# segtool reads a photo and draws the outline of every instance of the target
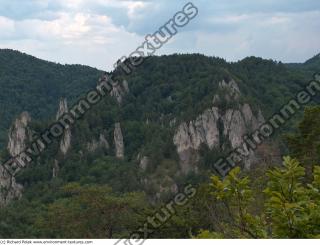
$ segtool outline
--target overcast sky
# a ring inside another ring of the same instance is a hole
[[[76,63],[88,65],[105,70],[110,70],[114,62],[123,55],[128,55],[142,43],[145,35],[154,33],[159,27],[165,23],[189,1],[178,0],[53,0],[0,0],[0,48],[10,48],[19,50],[43,59],[63,63]],[[230,61],[235,61],[251,55],[288,62],[302,62],[320,52],[320,0],[194,0],[193,3],[199,8],[199,14],[168,43],[156,54],[187,53],[201,53],[211,56],[218,56]]]

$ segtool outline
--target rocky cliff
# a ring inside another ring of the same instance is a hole
[[[66,155],[71,146],[71,129],[70,127],[66,127],[64,130],[63,135],[60,141],[60,150],[63,155]],[[56,120],[57,120],[64,114],[68,112],[67,100],[65,99],[61,99],[59,103],[59,107],[56,116]]]
[[[115,126],[114,133],[114,137],[115,153],[117,158],[122,159],[124,158],[124,145],[122,132],[120,123],[116,123]]]
[[[22,185],[18,184],[13,176],[11,176],[9,172],[1,165],[0,166],[0,207],[8,204],[11,200],[20,198],[22,193],[22,189],[23,189]]]
[[[71,129],[68,125],[67,127],[65,127],[61,138],[59,144],[59,152],[63,155],[61,156],[65,156],[69,150],[71,146]],[[61,98],[59,102],[58,110],[56,114],[56,120],[57,122],[60,118],[62,116],[69,111],[68,110],[67,100],[63,98]],[[58,176],[60,168],[58,159],[54,159],[52,169],[52,177],[55,178]],[[59,155],[58,153],[56,157]]]
[[[23,112],[15,121],[13,125],[11,127],[9,131],[8,140],[8,144],[7,148],[10,155],[12,156],[16,156],[22,152],[25,149],[27,141],[31,136],[30,131],[28,127],[29,122],[30,124],[31,118],[27,112]]]
[[[225,150],[229,148],[233,149],[240,146],[243,142],[242,137],[247,134],[253,132],[257,127],[265,121],[260,110],[256,113],[254,113],[251,106],[247,103],[242,103],[240,99],[241,95],[240,90],[237,84],[233,79],[228,82],[224,80],[219,83],[217,93],[213,99],[213,103],[212,107],[206,110],[194,120],[187,122],[183,122],[179,125],[173,138],[180,160],[181,169],[185,173],[197,169],[196,163],[198,158],[197,152],[202,144],[206,145],[211,150],[215,149],[219,151]],[[249,168],[254,159],[254,155],[251,151],[245,166]]]
[[[99,80],[98,84],[98,88],[99,88],[99,84],[109,81],[110,86],[111,84],[111,88],[109,94],[109,95],[115,98],[119,104],[121,104],[124,96],[128,93],[129,93],[129,89],[128,82],[125,80],[121,82],[111,82],[107,75],[108,74],[104,74]]]
[[[99,139],[94,139],[90,142],[87,143],[87,150],[90,152],[94,152],[98,149],[101,148],[99,149],[109,150],[110,146],[104,134],[101,133],[99,136]]]
[[[9,131],[8,138],[8,142],[7,149],[10,156],[20,158],[19,154],[23,152],[25,149],[28,141],[31,140],[31,131],[28,126],[31,120],[31,118],[27,112],[23,112],[14,122]],[[0,165],[0,206],[6,205],[13,199],[20,198],[23,189],[21,185],[16,182],[15,177],[11,175],[9,171],[4,166]]]

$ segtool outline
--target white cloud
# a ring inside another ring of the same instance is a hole
[[[113,0],[32,0],[28,1],[8,0],[0,0],[0,47],[7,48],[15,48],[42,58],[63,63],[80,63],[98,67],[104,69],[111,69],[114,62],[123,55],[128,55],[144,41],[144,35],[155,32],[157,28],[168,21],[176,11],[181,10],[185,2],[164,0],[153,1]],[[260,56],[285,61],[303,61],[320,51],[320,35],[318,31],[320,27],[320,6],[319,1],[313,2],[309,0],[266,0],[256,1],[248,0],[230,1],[214,0],[210,2],[203,0],[198,0],[194,2],[199,8],[199,15],[188,26],[184,28],[167,44],[158,53],[165,54],[184,52],[196,52],[223,57],[229,60],[237,60],[250,55]]]
[[[3,39],[10,37],[11,37],[14,32],[15,27],[14,25],[14,21],[5,17],[0,16],[0,40]]]
[[[1,36],[0,46],[3,47],[17,49],[37,56],[41,58],[63,63],[80,63],[98,67],[102,69],[111,69],[113,64],[120,56],[131,52],[138,46],[143,38],[120,27],[114,26],[109,16],[83,13],[72,13],[60,12],[57,19],[51,20],[28,19],[24,20],[11,20],[4,17],[0,17],[0,32],[6,34]]]
[[[197,38],[196,46],[197,52],[208,54],[221,56],[228,60],[235,61],[252,55],[279,60],[286,62],[302,62],[311,57],[320,51],[320,33],[315,30],[320,28],[320,11],[311,11],[313,12],[291,13],[260,13],[243,16],[227,16],[222,20],[218,18],[215,23],[228,23],[234,27],[228,32],[204,32],[202,31],[196,34]],[[234,22],[235,19],[240,21]]]

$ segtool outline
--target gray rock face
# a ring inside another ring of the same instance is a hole
[[[179,154],[182,172],[186,173],[192,170],[195,170],[195,166],[191,165],[197,160],[197,156],[192,153],[196,152],[200,148],[201,144],[205,144],[211,149],[219,146],[219,134],[218,123],[219,117],[218,108],[214,107],[212,109],[208,109],[201,115],[196,118],[196,120],[187,123],[185,122],[179,125],[178,129],[175,134],[173,140],[174,144],[176,145],[178,154]]]
[[[71,146],[71,131],[70,127],[66,127],[64,130],[62,137],[60,141],[60,150],[63,155],[66,155]],[[67,100],[65,99],[61,99],[59,103],[59,107],[56,116],[56,120],[57,120],[64,114],[68,112]]]
[[[63,114],[68,112],[67,100],[65,98],[61,98],[59,102],[59,105],[58,110],[56,116],[56,120],[60,120],[59,119]]]
[[[120,83],[110,81],[109,86],[110,84],[111,88],[109,92],[110,96],[114,97],[120,105],[122,101],[124,96],[130,91],[129,89],[128,82],[125,80]],[[104,82],[108,82],[108,77],[109,76],[105,75],[101,78],[100,79],[98,85]]]
[[[59,146],[59,150],[62,154],[64,156],[66,155],[71,146],[71,129],[67,124],[66,127],[64,129],[62,136],[60,140]],[[69,111],[68,110],[67,100],[63,98],[61,98],[59,102],[59,105],[56,117],[57,122],[60,118],[62,116]],[[59,162],[56,158],[53,163],[52,172],[52,177],[55,178],[58,176],[60,168],[59,163]]]
[[[193,164],[197,161],[197,152],[202,144],[206,145],[210,149],[224,150],[228,145],[234,149],[243,144],[243,136],[249,133],[251,133],[265,121],[260,110],[257,116],[255,116],[249,104],[241,104],[238,100],[240,97],[240,91],[238,86],[234,80],[231,80],[228,84],[224,81],[219,83],[219,88],[225,92],[221,95],[216,94],[213,100],[214,106],[206,111],[195,119],[189,122],[183,122],[179,125],[173,138],[173,140],[180,158],[180,165],[182,172],[186,173],[190,171],[195,171],[197,166]],[[235,101],[239,104],[234,108],[230,108],[223,111],[215,105],[222,100],[227,101]],[[245,166],[249,168],[255,157],[252,151],[250,153]]]
[[[123,159],[124,157],[124,145],[122,132],[120,123],[116,123],[115,125],[114,134],[114,139],[115,149],[116,157],[120,159]]]
[[[94,139],[91,142],[87,143],[87,150],[90,152],[94,152],[98,149],[100,148],[108,150],[110,147],[110,146],[107,140],[104,135],[105,134],[100,134],[100,135],[98,140]]]
[[[218,109],[214,107],[207,110],[195,120],[188,123],[185,122],[179,125],[178,129],[173,139],[174,143],[177,147],[178,152],[182,152],[191,148],[197,151],[202,143],[206,144],[211,149],[219,143],[219,132],[217,126],[217,122],[219,118]]]
[[[112,91],[111,89],[110,95],[116,99],[119,104],[122,102],[123,92],[123,91],[120,85],[118,84],[113,84],[112,87]]]
[[[237,110],[230,109],[226,111],[225,115],[222,116],[223,126],[223,133],[224,137],[228,139],[231,144],[231,147],[234,148],[240,145],[242,141],[242,137],[246,132],[246,124],[245,122],[246,120],[239,110]]]
[[[68,129],[66,130],[65,130],[62,138],[60,142],[60,150],[64,156],[65,155],[66,155],[71,145],[71,131],[72,130]]]
[[[27,112],[23,112],[15,121],[11,128],[10,128],[8,137],[9,139],[7,148],[9,152],[10,155],[14,157],[21,153],[26,147],[27,140],[31,137],[30,131],[28,127],[29,122],[30,124],[31,118]]]
[[[31,118],[27,112],[23,112],[15,121],[11,127],[9,131],[9,138],[7,147],[9,154],[13,157],[20,158],[19,154],[23,152],[25,149],[28,141],[31,140],[31,133],[28,127],[29,122],[30,124]],[[15,179],[7,170],[7,169],[0,165],[0,206],[7,205],[11,200],[20,198],[22,193],[22,189],[23,189],[22,185],[18,184]]]
[[[57,160],[54,160],[52,172],[52,177],[55,178],[58,176],[60,168],[59,163]]]
[[[227,83],[225,80],[222,80],[219,84],[219,89],[224,90],[226,90],[225,96],[227,97],[225,98],[235,99],[239,99],[240,95],[240,90],[236,82],[232,79]]]
[[[122,83],[122,86],[125,92],[128,93],[130,92],[128,83],[125,79]]]
[[[149,157],[145,156],[143,156],[140,160],[140,162],[139,167],[144,171],[146,170],[149,164]]]
[[[0,207],[3,206],[7,205],[11,200],[20,198],[22,194],[22,189],[23,189],[22,185],[18,184],[13,176],[11,176],[7,170],[1,165],[0,166]]]
[[[156,192],[156,198],[159,200],[161,200],[162,196],[167,194],[169,193],[173,194],[177,194],[178,192],[178,187],[174,180],[174,179],[169,176],[163,176],[162,184],[161,182],[159,185],[159,190],[157,194]]]

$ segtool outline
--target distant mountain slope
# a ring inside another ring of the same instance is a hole
[[[315,73],[318,72],[319,72],[320,68],[320,53],[309,59],[303,63],[290,63],[284,64],[289,68],[290,68],[292,72],[299,73],[303,73],[304,75],[308,74],[310,76]]]
[[[319,54],[308,60],[303,64],[304,66],[305,67],[309,69],[319,69],[320,65],[320,52]]]
[[[45,61],[20,52],[6,49],[0,49],[0,141],[0,145],[4,143],[5,137],[4,133],[8,128],[13,119],[23,111],[28,111],[33,118],[40,119],[46,118],[57,110],[57,102],[60,97],[65,97],[72,101],[82,93],[95,85],[98,78],[101,74],[101,71],[87,66],[77,65],[63,65]]]
[[[238,82],[241,90],[246,98],[255,104],[259,104],[267,114],[271,114],[281,106],[289,97],[294,95],[308,81],[313,78],[308,72],[295,69],[288,68],[286,64],[255,57],[249,57],[234,63],[229,63],[222,59],[218,58],[195,54],[188,55],[173,55],[149,58],[142,66],[138,68],[131,74],[127,76],[118,75],[129,82],[130,94],[126,99],[130,107],[135,102],[135,112],[150,120],[153,116],[157,118],[161,115],[173,115],[173,117],[191,118],[204,110],[211,105],[213,96],[216,92],[217,84],[222,80],[226,78],[233,78]]]
[[[72,126],[65,129],[60,138],[55,140],[42,154],[11,178],[0,164],[0,206],[10,204],[6,208],[0,209],[0,219],[6,222],[0,222],[0,237],[41,237],[41,233],[48,234],[46,229],[36,227],[39,215],[47,221],[51,210],[59,212],[69,205],[67,197],[76,186],[110,186],[114,194],[121,197],[124,193],[143,192],[151,203],[156,204],[168,200],[188,183],[195,185],[205,181],[211,173],[216,173],[213,165],[219,157],[227,157],[230,151],[242,145],[244,135],[250,135],[272,114],[276,113],[312,79],[312,71],[304,68],[305,64],[291,65],[255,57],[248,57],[238,62],[230,63],[222,59],[195,54],[150,57],[130,75],[125,75],[120,69],[113,72],[113,78],[120,81],[119,85],[114,84],[109,96],[104,96],[102,101],[91,108],[84,117]],[[62,115],[72,103],[73,99],[85,89],[96,84],[99,79],[93,79],[100,71],[78,66],[62,66],[38,60],[29,56],[22,55],[26,60],[19,59],[11,65],[9,56],[14,53],[10,52],[1,62],[6,64],[5,70],[11,78],[2,81],[11,95],[6,95],[4,102],[7,107],[14,105],[10,111],[26,110],[41,118],[56,112],[60,96],[66,96],[68,102],[60,100],[58,115]],[[4,161],[20,152],[34,139],[41,136],[53,121],[29,123],[28,113],[23,113],[11,127],[8,148],[2,147],[0,157]],[[282,146],[282,132],[276,131],[274,137],[260,145],[256,151],[250,150],[239,165],[250,171],[261,167],[260,164],[273,165],[281,162]],[[124,224],[113,230],[115,236],[120,237]],[[30,221],[17,228],[17,218]],[[290,130],[290,125],[286,124],[281,130]],[[67,186],[67,194],[60,191]],[[12,98],[19,98],[20,105]],[[312,68],[316,71],[320,68],[316,65]],[[290,124],[294,125],[296,120],[291,120]],[[36,108],[27,103],[37,104]],[[32,85],[27,87],[22,81]],[[42,109],[49,108],[50,113]],[[104,75],[100,81],[107,79]],[[89,219],[96,219],[93,215]]]

